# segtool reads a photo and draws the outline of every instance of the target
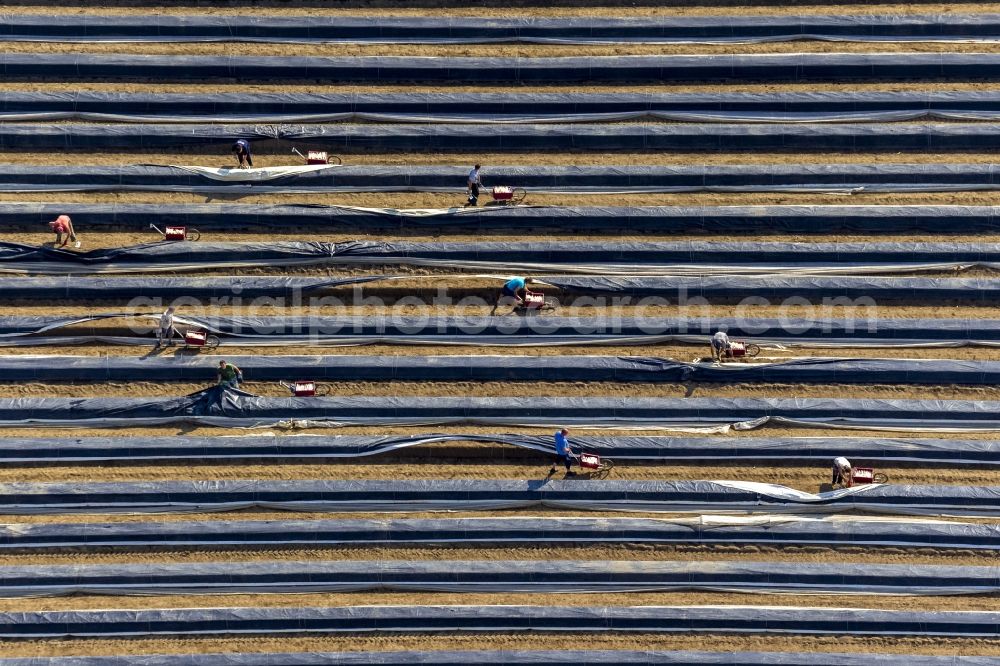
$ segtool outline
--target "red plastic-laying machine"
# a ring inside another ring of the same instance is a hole
[[[491,190],[493,201],[496,205],[505,206],[519,205],[526,196],[526,191],[522,188],[507,186],[494,186]]]
[[[508,186],[496,186],[492,188],[492,198],[496,201],[512,201],[514,194],[514,189]]]
[[[306,381],[300,380],[293,383],[291,387],[291,390],[294,396],[301,397],[315,396],[317,391],[316,385],[314,381]]]
[[[164,239],[168,241],[183,241],[187,240],[187,228],[184,226],[165,226]]]
[[[161,235],[165,241],[196,241],[200,239],[200,232],[196,229],[178,225],[168,225],[162,230],[154,224],[150,223],[149,227]]]
[[[545,298],[543,293],[530,291],[526,289],[524,298],[522,300],[523,307],[527,310],[538,310],[544,308],[545,304]]]
[[[298,156],[308,165],[324,165],[331,164],[338,165],[342,164],[342,159],[338,156],[332,156],[326,151],[307,150],[306,155],[293,146],[292,153]]]
[[[866,484],[870,484],[874,483],[874,478],[875,474],[873,468],[856,467],[851,469],[852,477],[852,485]]]
[[[198,330],[187,330],[184,334],[185,345],[196,347],[204,347],[206,344],[208,335],[207,332]]]
[[[732,341],[730,344],[730,356],[733,358],[742,358],[747,356],[746,344],[742,342],[736,341]]]
[[[601,459],[598,454],[588,453],[581,453],[579,457],[579,461],[581,469],[592,469],[596,470],[601,468]]]

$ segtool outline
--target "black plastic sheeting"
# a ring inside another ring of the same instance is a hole
[[[883,514],[1000,517],[1000,487],[882,484],[811,494],[768,484],[715,481],[613,481],[609,480],[525,481],[445,480],[389,481],[268,481],[240,480],[82,483],[0,483],[0,514],[13,515],[91,513],[191,513],[235,511],[253,508],[290,511],[369,512],[482,511],[537,507],[577,510],[711,513],[830,514],[858,511]]]
[[[270,634],[299,633],[417,632],[427,633],[531,631],[582,634],[595,632],[650,633],[702,632],[706,633],[889,636],[996,638],[999,632],[1000,613],[984,611],[919,612],[859,609],[737,606],[640,606],[636,607],[496,606],[389,606],[252,608],[248,607],[183,609],[8,612],[0,614],[0,637],[17,639],[79,637]]]
[[[507,398],[301,397],[278,398],[260,397],[234,389],[214,387],[186,396],[166,398],[0,398],[0,426],[31,427],[43,424],[56,427],[110,427],[184,423],[225,427],[260,427],[280,425],[421,425],[470,424],[536,426],[576,425],[594,427],[640,426],[663,429],[716,426],[750,429],[770,423],[815,427],[866,428],[924,431],[938,429],[985,431],[1000,429],[1000,402],[966,401],[840,399],[638,398],[634,399],[521,397],[513,403]]]
[[[231,563],[159,563],[95,565],[29,565],[0,567],[0,598],[68,596],[77,594],[127,595],[392,592],[525,593],[674,592],[695,590],[723,592],[792,594],[951,595],[994,594],[1000,590],[1000,573],[996,567],[923,565],[780,563],[744,561],[738,562],[604,561],[515,561],[437,560],[433,561],[267,561]],[[571,577],[552,576],[554,570],[575,572]]]
[[[775,276],[669,277],[656,278],[547,276],[541,282],[560,288],[561,293],[549,295],[562,301],[584,294],[620,297],[659,297],[671,302],[694,298],[738,302],[750,296],[775,300],[797,297],[810,299],[819,304],[841,298],[904,301],[934,303],[959,301],[991,304],[1000,300],[1000,280],[987,278],[934,278]],[[362,293],[376,294],[383,288],[393,289],[393,276],[378,275],[338,278],[225,276],[221,277],[92,277],[71,275],[62,277],[0,277],[0,291],[6,298],[22,300],[101,301],[142,298],[162,302],[178,299],[219,299],[220,303],[237,303],[261,297],[310,300],[337,292],[343,298],[353,297],[354,292],[334,291],[339,288],[367,286]],[[425,277],[427,290],[441,283],[440,277]],[[461,282],[455,282],[452,294],[465,293]],[[418,280],[408,276],[408,285]]]
[[[984,120],[994,118],[1000,111],[1000,95],[988,91],[904,92],[682,93],[413,93],[405,92],[345,94],[285,93],[207,93],[203,95],[148,93],[127,94],[87,91],[55,92],[14,92],[0,92],[0,118],[7,120],[57,120],[174,122],[333,122],[355,120],[442,122],[467,122],[489,120],[504,122],[585,122],[644,118],[721,120],[726,119],[765,122],[788,120],[840,121],[947,117]]]
[[[920,191],[988,191],[1000,188],[1000,179],[994,165],[901,165],[838,165],[638,167],[495,167],[485,176],[491,183],[528,188],[531,192],[554,193],[742,192],[837,193]],[[909,229],[939,230],[938,217],[960,216],[963,221],[977,226],[991,208],[963,206],[874,206],[564,207],[525,206],[446,210],[407,221],[404,212],[314,205],[240,205],[233,210],[258,225],[362,223],[379,227],[393,224],[432,225],[484,225],[499,217],[512,223],[591,228],[625,224],[619,218],[627,216],[642,228],[660,229],[647,218],[657,213],[667,230],[680,224],[741,224],[754,229],[762,217],[774,217],[776,227],[817,232],[813,217],[823,215],[838,229],[881,231],[871,217]],[[462,192],[462,167],[334,166],[257,178],[254,170],[235,178],[231,168],[218,169],[219,178],[193,167],[146,165],[122,166],[48,166],[0,164],[0,191],[16,192],[97,191],[163,191],[240,196],[263,193],[358,192]],[[81,204],[73,210],[89,216],[94,224],[108,225],[115,216],[123,223],[135,215],[160,216],[179,215],[223,228],[247,223],[205,205],[109,204]],[[47,215],[57,207],[52,204],[3,204],[0,210],[4,224],[18,223],[33,215]],[[518,220],[526,214],[534,219]]]
[[[471,356],[467,355],[397,356],[340,355],[334,356],[226,356],[242,370],[245,380],[258,382],[302,379],[335,382],[365,381],[372,382],[580,382],[721,383],[948,385],[1000,385],[1000,361],[930,359],[858,359],[812,358],[749,364],[687,363],[664,358],[636,356]],[[207,357],[70,357],[62,356],[44,357],[0,356],[0,374],[6,382],[211,381],[215,376],[218,359]]]
[[[943,521],[872,520],[787,517],[772,517],[727,519],[702,516],[684,519],[620,518],[501,518],[282,520],[260,521],[231,520],[211,521],[100,523],[7,523],[0,525],[0,549],[27,552],[56,552],[66,549],[86,552],[125,549],[246,546],[269,547],[319,546],[354,547],[389,545],[395,546],[437,544],[541,547],[574,544],[648,543],[709,545],[725,544],[833,546],[1000,550],[1000,525]]]
[[[0,243],[0,271],[15,272],[36,272],[44,274],[61,274],[81,272],[140,272],[144,270],[171,271],[184,268],[192,269],[213,267],[263,265],[269,266],[331,263],[334,256],[354,257],[364,258],[373,252],[389,250],[389,246],[379,243],[369,244],[362,242],[330,243],[320,242],[256,242],[250,243],[152,242],[147,244],[128,247],[77,252],[45,246],[33,246],[14,243]]]
[[[885,300],[909,300],[922,303],[960,300],[992,303],[1000,294],[1000,280],[977,278],[909,278],[887,277],[811,276],[625,277],[569,276],[547,276],[541,279],[546,284],[557,287],[570,297],[579,294],[595,294],[637,297],[659,297],[679,302],[684,299],[703,298],[717,301],[722,300],[741,301],[749,296],[777,301],[792,298],[806,298],[818,303],[841,299],[873,299],[876,303]],[[0,289],[4,282],[0,277]]]
[[[236,138],[254,142],[277,140],[309,143],[313,147],[342,153],[448,151],[527,152],[589,150],[611,152],[734,152],[765,151],[790,152],[922,152],[945,151],[978,152],[1000,149],[1000,123],[799,124],[659,124],[629,123],[602,125],[559,124],[491,125],[488,132],[478,125],[372,124],[303,125],[223,125],[7,123],[0,125],[0,150],[18,151],[29,150],[107,150],[152,151],[193,148],[218,151],[225,155]],[[174,55],[169,58],[171,71],[185,71]],[[1000,73],[1000,66],[992,66],[994,73]]]
[[[927,14],[923,15],[841,16],[817,15],[762,17],[747,17],[563,18],[401,17],[295,16],[221,16],[193,15],[63,16],[7,14],[0,17],[0,41],[127,42],[374,43],[515,43],[596,44],[693,42],[704,43],[750,43],[809,39],[813,40],[879,42],[1000,40],[1000,15]]]
[[[1000,112],[1000,93],[993,91],[923,91],[919,92],[839,91],[746,93],[734,92],[676,93],[596,92],[525,93],[513,90],[503,92],[269,93],[246,91],[235,93],[126,93],[73,90],[56,92],[0,91],[0,114],[63,113],[113,113],[132,116],[165,116],[171,120],[193,116],[208,116],[222,120],[255,115],[281,115],[314,118],[327,114],[375,113],[450,116],[469,114],[488,114],[494,116],[581,115],[647,112],[718,112],[780,114],[836,112],[841,114],[886,111],[921,111]]]
[[[502,666],[547,666],[551,664],[571,664],[575,666],[668,664],[678,666],[825,666],[831,662],[845,663],[857,657],[854,653],[726,652],[662,651],[612,651],[560,650],[551,651],[453,651],[250,653],[220,653],[153,655],[0,658],[0,666],[275,666],[328,666],[332,665],[377,666],[466,666],[470,664],[488,664]],[[865,662],[873,666],[991,666],[996,663],[993,657],[866,654]]]
[[[990,91],[900,92],[686,93],[411,93],[407,92],[342,94],[286,93],[208,93],[203,95],[147,93],[128,94],[86,91],[50,92],[18,92],[0,92],[0,119],[11,121],[55,121],[59,120],[180,123],[203,122],[300,123],[362,121],[448,123],[498,122],[511,123],[554,122],[602,122],[649,119],[685,122],[713,122],[738,121],[768,123],[788,121],[838,122],[931,119],[992,120],[1000,115],[1000,96]]]
[[[72,216],[79,230],[119,229],[149,233],[151,239],[160,237],[148,229],[150,223],[194,226],[204,232],[244,229],[288,230],[297,228],[341,232],[351,230],[365,233],[445,230],[466,232],[487,231],[615,232],[673,234],[741,235],[796,234],[893,234],[897,233],[958,234],[994,233],[1000,224],[1000,208],[988,206],[817,206],[625,207],[497,207],[442,209],[428,213],[391,209],[365,209],[316,205],[287,205],[119,204],[79,204],[72,205]],[[0,230],[28,229],[35,231],[68,209],[65,204],[0,203]]]
[[[679,274],[684,272],[765,274],[792,271],[830,271],[875,270],[885,272],[934,269],[945,267],[1000,266],[1000,244],[900,242],[868,243],[813,243],[689,241],[675,242],[484,242],[472,243],[348,241],[335,243],[323,242],[286,241],[278,242],[164,242],[83,252],[6,242],[0,243],[0,271],[57,274],[80,272],[128,272],[261,265],[359,264],[405,266],[432,266],[468,270],[534,270],[541,273],[577,272],[586,274],[629,273]]]
[[[321,80],[325,83],[390,84],[394,83],[529,84],[555,83],[561,85],[592,82],[793,82],[817,80],[837,82],[924,79],[968,79],[997,81],[1000,76],[1000,54],[925,53],[724,55],[610,56],[540,58],[365,56],[307,57],[202,56],[47,53],[5,53],[0,60],[7,80],[52,79],[70,82],[112,79],[145,79],[155,82],[278,80],[288,81]]]
[[[29,438],[0,438],[0,458],[8,463],[138,461],[269,459],[328,459],[361,458],[443,443],[462,443],[491,444],[516,447],[525,451],[525,457],[539,457],[526,452],[554,453],[552,437],[526,434],[483,435],[475,434],[431,434],[421,435],[345,436],[322,436],[318,435],[229,437]],[[1000,465],[1000,442],[987,440],[820,437],[778,438],[736,438],[636,436],[608,437],[574,434],[572,439],[574,448],[619,460],[654,460],[658,461],[724,459],[800,461],[827,461],[837,456],[845,456],[856,462],[913,462],[984,466]],[[435,450],[419,451],[421,460],[434,460]],[[449,448],[449,457],[460,457],[461,453]],[[504,451],[503,456],[512,457],[511,451]]]
[[[997,346],[1000,341],[1000,320],[855,318],[805,319],[696,318],[538,317],[270,317],[227,318],[184,315],[177,323],[200,328],[219,336],[224,344],[251,346],[397,344],[542,346],[580,344],[646,344],[669,342],[708,345],[708,337],[721,329],[736,338],[750,338],[759,343],[820,347]],[[150,344],[156,315],[145,315],[151,324],[145,337],[124,321],[134,315],[109,313],[75,317],[0,316],[0,344],[7,346],[84,343],[97,341],[107,344]],[[106,326],[118,320],[123,322],[120,329]],[[132,334],[118,337],[116,332]]]

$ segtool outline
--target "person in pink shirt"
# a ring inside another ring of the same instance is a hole
[[[50,228],[55,234],[55,247],[65,247],[69,241],[73,241],[75,249],[81,247],[81,242],[77,239],[71,218],[67,215],[61,215],[49,223]]]

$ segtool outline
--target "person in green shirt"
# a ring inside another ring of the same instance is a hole
[[[227,386],[233,388],[239,388],[239,384],[243,381],[242,371],[236,366],[223,360],[221,360],[219,366],[217,373],[219,386]]]

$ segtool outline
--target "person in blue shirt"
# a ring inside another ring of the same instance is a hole
[[[558,464],[564,464],[566,471],[566,477],[575,476],[575,473],[571,471],[572,462],[576,457],[572,450],[571,445],[568,439],[569,429],[563,428],[555,433],[554,437],[556,454],[556,458],[551,467],[548,473],[548,478],[556,473]]]
[[[249,141],[243,139],[239,139],[232,145],[232,151],[237,159],[238,161],[239,168],[249,168],[253,167],[252,155]]]
[[[520,304],[524,299],[527,294],[527,289],[526,285],[535,283],[533,279],[521,277],[513,277],[504,284],[496,298],[495,304],[490,314],[494,313],[504,299],[512,299],[516,304]]]

